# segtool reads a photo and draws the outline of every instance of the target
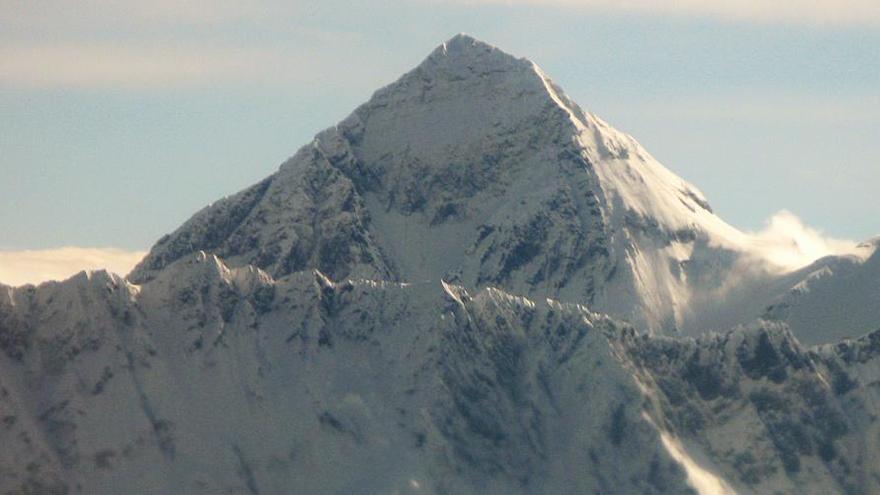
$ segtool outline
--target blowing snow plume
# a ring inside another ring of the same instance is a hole
[[[805,266],[823,257],[832,255],[841,256],[849,255],[864,256],[869,254],[854,241],[829,237],[820,231],[808,226],[798,217],[790,211],[782,210],[771,217],[763,230],[753,233],[752,238],[753,246],[757,251],[759,255],[773,264],[785,270],[794,270]]]

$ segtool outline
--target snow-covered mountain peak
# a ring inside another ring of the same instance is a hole
[[[230,267],[214,254],[201,251],[184,257],[170,265],[157,276],[154,282],[154,287],[168,287],[172,291],[182,287],[205,287],[214,286],[236,291],[243,294],[250,294],[261,288],[271,286],[275,282],[273,278],[262,270],[252,265],[247,265],[239,267]]]
[[[298,271],[316,269],[334,279],[357,278],[403,282],[448,281],[468,287],[498,286],[519,294],[585,304],[654,329],[680,327],[689,303],[692,278],[712,278],[728,264],[726,250],[739,249],[742,235],[712,214],[702,193],[655,161],[632,137],[618,131],[574,103],[536,64],[462,34],[437,47],[421,64],[375,94],[339,124],[324,131],[282,165],[275,175],[200,212],[172,235],[163,238],[130,277],[136,282],[147,281],[172,261],[199,250],[217,254],[233,266],[255,265],[276,278]],[[684,263],[696,257],[714,273],[685,273]]]
[[[364,119],[368,109],[393,108],[396,115],[404,105],[415,103],[420,112],[430,112],[433,118],[421,120],[429,129],[407,127],[395,135],[405,138],[406,146],[423,145],[414,134],[426,137],[438,148],[450,142],[455,146],[497,138],[497,129],[505,124],[525,121],[556,129],[532,146],[550,147],[578,155],[595,174],[599,188],[605,194],[607,212],[638,217],[638,222],[653,223],[670,232],[696,229],[714,243],[730,248],[745,249],[746,237],[714,215],[705,197],[696,187],[672,173],[658,162],[632,137],[615,129],[599,117],[582,109],[533,61],[511,55],[498,48],[465,35],[458,35],[440,46],[418,67],[381,91],[341,127]],[[458,103],[447,116],[439,111],[438,104]],[[541,167],[554,167],[552,160],[544,160]]]
[[[537,299],[550,298],[582,304],[653,331],[697,330],[709,324],[723,327],[743,321],[698,314],[727,295],[729,286],[741,282],[743,275],[764,277],[773,263],[761,243],[715,216],[702,192],[655,160],[636,140],[580,107],[534,63],[462,34],[436,48],[421,64],[378,92],[340,123],[321,132],[267,179],[198,213],[177,231],[161,239],[129,278],[136,283],[145,283],[174,261],[201,250],[221,257],[232,267],[254,265],[276,279],[315,268],[333,280],[358,279],[413,283],[446,281],[469,288],[493,286]],[[759,316],[767,299],[759,299],[750,315]]]
[[[462,32],[455,35],[435,49],[435,53],[439,51],[446,55],[450,52],[454,54],[468,51],[476,48],[483,49],[497,49],[494,46],[484,41],[478,39],[466,33]]]

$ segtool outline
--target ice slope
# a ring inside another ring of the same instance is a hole
[[[649,336],[578,305],[530,299],[490,288],[471,293],[460,286],[438,282],[407,285],[365,280],[335,282],[319,272],[300,272],[276,280],[255,267],[229,268],[215,256],[199,253],[182,257],[139,288],[102,271],[36,287],[3,288],[0,311],[0,492],[86,493],[204,493],[404,493],[712,493],[711,486],[743,493],[869,493],[878,489],[877,386],[880,375],[878,335],[818,348],[804,348],[783,326],[769,325],[691,340]]]
[[[880,327],[880,256],[876,240],[860,244],[848,255],[827,256],[796,270],[773,272],[759,271],[741,262],[728,278],[727,282],[716,289],[695,293],[690,302],[699,309],[684,331],[691,334],[697,334],[712,330],[721,331],[760,319],[784,322],[801,341],[808,345],[835,342],[843,338],[861,336]]]

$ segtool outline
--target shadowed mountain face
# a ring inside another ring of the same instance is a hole
[[[664,168],[633,140],[572,103],[534,64],[461,34],[436,49],[425,61],[294,154],[272,177],[203,210],[156,245],[127,280],[101,271],[35,287],[0,287],[0,493],[425,493],[429,494],[684,493],[873,493],[879,491],[880,333],[815,347],[803,346],[879,329],[877,256],[826,259],[798,271],[783,272],[765,260],[750,238],[716,217],[699,191]],[[719,333],[704,333],[761,317],[771,319]],[[662,336],[676,331],[702,335],[695,338]]]

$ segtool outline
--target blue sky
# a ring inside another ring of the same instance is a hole
[[[703,189],[718,214],[739,228],[758,231],[778,211],[786,209],[829,236],[859,240],[880,233],[877,217],[880,159],[880,2],[862,0],[757,2],[750,0],[707,1],[583,0],[304,2],[251,2],[246,0],[125,2],[108,0],[0,1],[0,212],[0,251],[49,250],[64,246],[113,247],[140,252],[209,202],[240,189],[269,174],[318,131],[335,123],[376,90],[418,63],[440,42],[462,31],[534,60],[584,107],[640,140],[663,164]]]

